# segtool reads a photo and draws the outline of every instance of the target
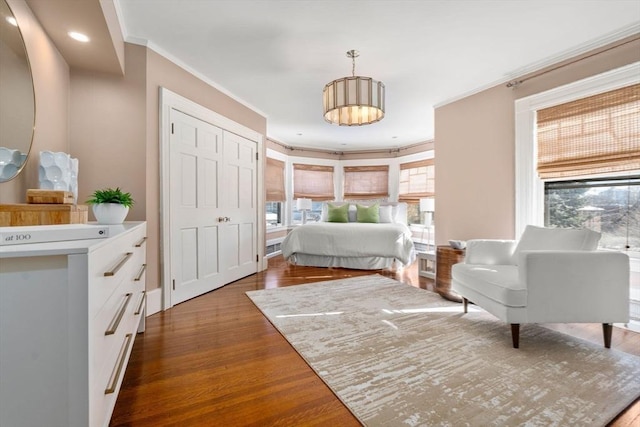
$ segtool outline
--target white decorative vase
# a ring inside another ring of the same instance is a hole
[[[106,225],[121,224],[124,220],[128,213],[129,208],[123,205],[116,203],[104,203],[100,204],[92,204],[92,210],[96,219],[99,224]]]

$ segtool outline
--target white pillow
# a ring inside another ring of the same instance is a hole
[[[355,205],[350,205],[348,211],[348,221],[351,222],[357,222],[357,209]]]
[[[326,202],[322,204],[321,213],[320,222],[327,222],[328,214],[328,207]]]
[[[596,250],[601,236],[601,234],[592,230],[584,229],[549,228],[527,225],[523,234],[518,243],[512,256],[512,264],[517,265],[519,255],[521,251],[536,250],[584,250],[589,251]]]
[[[394,216],[393,207],[390,205],[383,205],[385,206],[380,206],[379,211],[379,222],[382,223],[394,223]]]

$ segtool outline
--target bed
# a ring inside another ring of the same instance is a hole
[[[286,236],[281,245],[282,254],[286,260],[295,265],[326,267],[337,267],[368,270],[387,269],[407,266],[415,260],[415,252],[410,229],[406,226],[406,205],[402,206],[393,206],[393,210],[397,211],[392,222],[373,223],[365,223],[353,221],[347,222],[327,222],[323,221],[302,225],[295,228]]]

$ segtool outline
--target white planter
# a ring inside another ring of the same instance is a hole
[[[124,220],[128,214],[129,208],[120,204],[114,203],[105,203],[103,204],[96,204],[92,205],[92,210],[99,224],[108,225],[117,224],[121,224]]]

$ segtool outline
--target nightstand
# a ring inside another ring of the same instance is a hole
[[[462,302],[462,298],[451,290],[451,265],[464,261],[465,251],[463,250],[455,249],[447,245],[443,245],[441,246],[437,246],[436,259],[436,292],[446,299],[456,302]]]

